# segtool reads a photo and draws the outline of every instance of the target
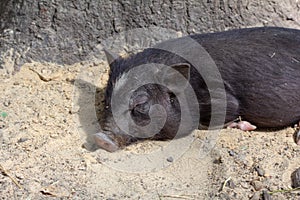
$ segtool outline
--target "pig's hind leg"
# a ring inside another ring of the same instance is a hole
[[[229,94],[227,94],[227,104],[226,119],[226,123],[224,126],[228,128],[237,128],[244,131],[251,131],[256,129],[257,127],[246,121],[242,121],[239,111],[239,102],[233,95]]]
[[[239,122],[234,122],[234,121],[229,123],[227,126],[227,128],[237,128],[244,131],[251,131],[256,129],[257,127],[254,125],[253,125],[250,123],[249,122],[240,120]]]

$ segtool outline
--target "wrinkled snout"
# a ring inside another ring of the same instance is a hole
[[[102,123],[101,124],[102,130],[99,132],[94,134],[94,140],[96,145],[100,148],[105,150],[109,152],[114,152],[118,150],[119,150],[122,145],[122,135],[123,135],[121,131],[115,123],[112,117],[111,112],[106,111],[104,120],[100,122]]]
[[[132,136],[127,134],[119,128],[111,116],[109,115],[110,116],[106,116],[105,121],[106,122],[102,124],[102,130],[94,135],[94,140],[96,145],[100,148],[105,150],[109,152],[114,152],[125,147],[126,146],[136,141],[137,139]]]
[[[116,142],[113,138],[110,137],[106,134],[102,132],[97,132],[99,133],[94,134],[94,139],[96,144],[101,148],[105,150],[110,152],[114,152],[118,150],[119,148],[119,144],[117,144],[117,140]]]

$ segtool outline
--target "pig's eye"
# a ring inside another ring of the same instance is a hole
[[[137,104],[133,109],[133,114],[148,114],[150,107],[149,103],[148,102],[144,102],[144,103]]]
[[[131,110],[131,114],[134,116],[137,116],[142,114],[147,116],[150,108],[149,99],[148,95],[143,94],[139,94],[130,100],[129,105],[129,110]]]
[[[171,104],[174,104],[176,99],[176,95],[172,93],[169,93],[169,99]]]

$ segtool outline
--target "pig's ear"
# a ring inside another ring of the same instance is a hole
[[[111,66],[111,65],[115,59],[116,60],[118,57],[119,59],[119,56],[112,52],[104,48],[103,51],[104,51],[108,62],[110,66]]]
[[[171,69],[172,68],[176,70],[184,76],[187,81],[191,80],[190,79],[190,65],[187,63],[177,63],[179,64],[171,65]]]
[[[187,63],[177,63],[179,64],[170,65],[172,66],[168,67],[166,71],[164,71],[163,80],[164,84],[171,90],[175,92],[181,92],[186,88],[189,83],[190,77],[190,65]],[[178,78],[178,73],[179,73],[185,78]]]

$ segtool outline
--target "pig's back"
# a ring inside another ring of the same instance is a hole
[[[205,48],[215,62],[219,69],[223,78],[227,92],[234,96],[239,101],[239,108],[238,113],[243,119],[248,120],[261,127],[274,127],[287,126],[300,120],[300,30],[277,28],[255,28],[253,29],[245,29],[212,34],[196,35],[191,37],[195,39]]]

